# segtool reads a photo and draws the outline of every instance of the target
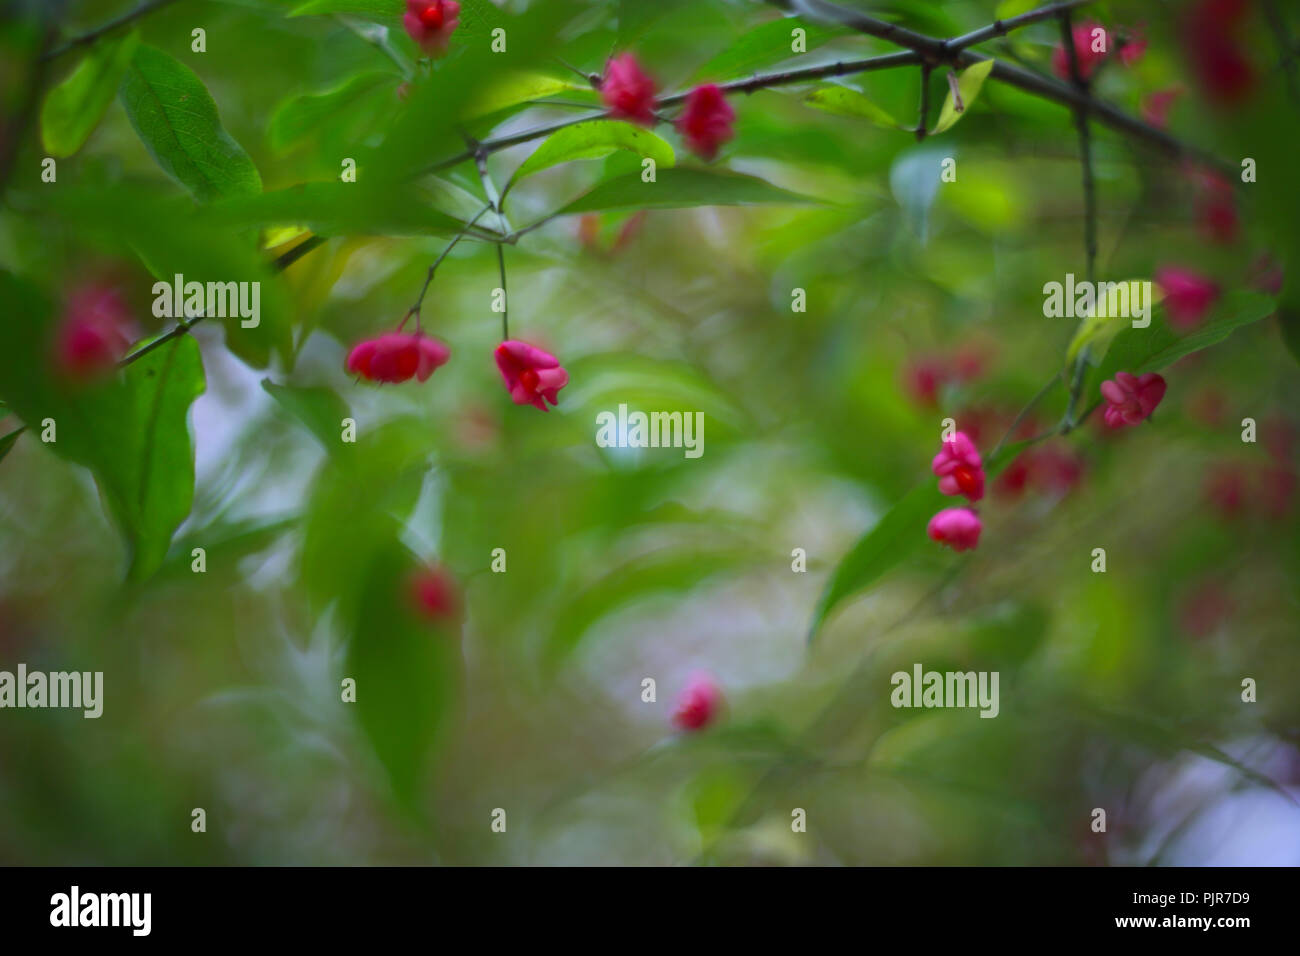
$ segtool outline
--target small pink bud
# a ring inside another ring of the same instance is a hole
[[[685,689],[679,697],[672,719],[677,728],[686,731],[699,731],[715,720],[722,706],[722,695],[720,689],[709,673],[697,672],[691,676]]]
[[[1182,268],[1166,266],[1157,270],[1154,278],[1164,295],[1163,303],[1170,320],[1178,328],[1184,330],[1198,326],[1219,295],[1219,288],[1215,283],[1198,274]]]
[[[946,495],[963,495],[972,502],[980,501],[984,494],[985,476],[980,456],[974,444],[964,432],[956,432],[951,439],[943,442],[941,450],[932,461],[932,472],[939,477],[939,490]]]
[[[721,145],[734,137],[735,111],[726,100],[722,90],[714,84],[706,84],[695,88],[688,94],[683,111],[677,122],[677,127],[690,149],[707,161],[714,159]]]
[[[626,52],[607,62],[605,74],[600,86],[601,96],[613,117],[651,126],[655,123],[654,113],[656,106],[654,81],[644,72],[633,54]]]
[[[955,551],[960,552],[974,548],[978,545],[982,524],[977,514],[968,508],[950,508],[942,510],[932,517],[927,528],[928,535],[932,540],[950,547]]]
[[[458,24],[460,5],[456,0],[406,0],[406,12],[403,18],[403,26],[414,41],[426,55],[436,58],[444,55],[448,52],[451,36]]]
[[[434,622],[454,621],[459,617],[460,609],[459,593],[453,578],[444,568],[431,566],[420,569],[410,578],[410,593],[417,609],[421,615]]]
[[[1166,381],[1158,373],[1147,373],[1139,377],[1126,372],[1118,372],[1113,380],[1107,380],[1101,384],[1100,391],[1107,404],[1104,410],[1104,422],[1112,429],[1138,424],[1148,418],[1161,401],[1166,391]]]

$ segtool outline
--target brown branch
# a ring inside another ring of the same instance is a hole
[[[93,43],[101,37],[117,30],[156,10],[174,3],[176,0],[147,0],[132,10],[88,32],[72,38],[45,54],[45,59],[53,60],[74,49]]]

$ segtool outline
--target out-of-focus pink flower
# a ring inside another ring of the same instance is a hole
[[[999,496],[1015,498],[1021,495],[1026,489],[1030,476],[1030,456],[1028,452],[1023,452],[1002,471],[994,482],[994,490]]]
[[[544,411],[549,411],[547,401],[553,406],[558,403],[557,392],[568,383],[568,374],[556,357],[532,345],[516,340],[506,340],[495,349],[495,359],[511,398],[517,404],[530,404]]]
[[[1218,582],[1211,580],[1200,580],[1184,594],[1179,603],[1177,614],[1180,627],[1195,638],[1204,638],[1214,633],[1229,619],[1235,609],[1232,600],[1226,589]]]
[[[904,384],[908,392],[917,403],[931,408],[937,404],[938,389],[948,377],[947,365],[937,358],[922,357],[908,363],[904,371]]]
[[[406,333],[398,331],[360,342],[350,351],[346,361],[347,371],[373,382],[390,383],[405,382],[414,376],[421,382],[426,381],[435,370],[450,359],[450,350],[438,340],[416,333]]]
[[[655,84],[652,78],[645,73],[632,53],[626,52],[608,61],[600,87],[601,96],[612,116],[653,127],[655,121]]]
[[[1204,488],[1207,501],[1226,519],[1232,520],[1240,517],[1245,508],[1248,486],[1245,470],[1237,464],[1220,464],[1211,468],[1206,478]]]
[[[1130,67],[1137,63],[1145,54],[1148,43],[1143,29],[1140,25],[1129,30],[1119,46],[1118,53],[1122,64],[1126,67]]]
[[[118,291],[110,285],[90,283],[75,290],[70,297],[57,335],[55,359],[60,370],[69,377],[82,380],[92,378],[115,367],[138,334],[128,306]]]
[[[933,516],[927,527],[927,533],[930,538],[959,552],[974,548],[978,545],[982,524],[977,514],[969,508],[950,508],[942,510]]]
[[[1199,0],[1192,5],[1183,23],[1183,34],[1187,53],[1199,86],[1212,103],[1225,107],[1241,103],[1252,92],[1255,81],[1255,71],[1242,49],[1238,37],[1241,25],[1248,11],[1248,0]]]
[[[1167,266],[1156,270],[1155,280],[1164,294],[1163,303],[1171,322],[1179,329],[1185,330],[1198,326],[1213,303],[1217,300],[1220,290],[1216,283],[1187,269]]]
[[[719,86],[712,84],[706,84],[697,87],[688,94],[683,111],[677,122],[677,127],[690,149],[707,161],[714,159],[721,145],[734,137],[733,125],[736,115]]]
[[[452,576],[442,567],[424,567],[415,573],[410,580],[410,592],[418,611],[429,620],[437,622],[455,621],[458,617],[460,610],[460,598],[458,589]]]
[[[1211,242],[1230,243],[1237,239],[1239,220],[1236,202],[1232,184],[1222,176],[1211,170],[1195,170],[1192,175],[1196,186],[1196,220],[1201,231]]]
[[[1247,282],[1251,287],[1267,294],[1275,296],[1280,295],[1285,281],[1285,273],[1280,263],[1269,253],[1265,252],[1256,257],[1249,268],[1247,276]]]
[[[1139,424],[1151,415],[1162,399],[1166,390],[1166,381],[1158,373],[1147,373],[1139,377],[1126,372],[1118,372],[1113,380],[1107,380],[1101,384],[1100,391],[1108,404],[1104,410],[1104,419],[1107,426],[1117,428]]]
[[[1152,92],[1143,98],[1141,104],[1141,113],[1144,120],[1151,125],[1161,129],[1167,128],[1168,122],[1168,115],[1175,101],[1183,94],[1184,90],[1180,87],[1172,87],[1167,89]]]
[[[939,490],[946,495],[963,495],[973,502],[979,501],[984,496],[985,476],[980,456],[974,444],[964,432],[955,432],[951,439],[943,442],[941,450],[932,461],[932,471],[939,479]]]
[[[1098,38],[1098,45],[1103,47],[1104,52],[1094,50],[1093,30],[1103,29],[1097,21],[1088,21],[1073,26],[1072,37],[1080,78],[1084,80],[1089,79],[1110,50],[1110,34]],[[1057,76],[1067,80],[1071,79],[1070,63],[1068,53],[1064,46],[1058,45],[1052,52],[1052,67]]]
[[[1288,420],[1280,416],[1273,416],[1261,425],[1261,438],[1266,450],[1274,462],[1281,464],[1290,461],[1294,452],[1296,443],[1296,427]]]
[[[1260,497],[1265,513],[1272,519],[1283,519],[1290,513],[1296,492],[1298,479],[1296,471],[1287,465],[1271,464],[1262,469],[1259,474]]]
[[[426,55],[436,58],[443,56],[448,52],[451,36],[458,24],[460,5],[456,0],[406,0],[406,12],[403,18],[403,26],[412,39]]]
[[[699,731],[714,721],[719,714],[723,701],[721,691],[711,675],[703,672],[696,672],[689,679],[686,687],[678,698],[672,719],[674,724],[683,731]]]
[[[1032,467],[1034,481],[1055,494],[1064,495],[1073,490],[1082,479],[1084,471],[1084,460],[1072,450],[1052,445],[1035,450]]]

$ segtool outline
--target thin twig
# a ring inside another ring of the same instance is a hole
[[[416,315],[418,324],[423,300],[439,266],[482,216],[486,214],[492,207],[490,203],[484,205],[480,210],[450,242],[427,270],[426,277],[416,300],[407,313],[406,317],[402,321],[402,325],[412,315]]]
[[[1005,20],[996,20],[991,24],[968,33],[948,40],[945,45],[948,52],[955,53],[974,45],[996,38],[1005,36],[1009,32],[1054,17],[1061,13],[1092,2],[1092,0],[1067,0],[1067,2],[1054,3]]]
[[[88,32],[72,38],[45,54],[44,59],[53,60],[74,49],[93,43],[101,37],[119,29],[156,10],[170,5],[176,0],[147,0],[132,10]]]
[[[927,62],[921,65],[920,72],[920,85],[918,115],[918,121],[915,134],[918,141],[923,141],[927,134],[927,128],[929,108],[929,89],[932,66]]]

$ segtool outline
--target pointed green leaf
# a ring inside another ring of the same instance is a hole
[[[692,168],[673,168],[659,171],[655,182],[643,182],[639,173],[606,181],[562,209],[557,215],[613,209],[628,209],[673,208],[715,205],[741,205],[767,203],[812,203],[814,199],[782,189],[756,177],[734,173]]]
[[[121,98],[136,133],[162,169],[204,203],[215,198],[253,194],[261,191],[261,180],[255,165],[240,145],[222,127],[215,103],[200,79],[189,68],[161,50],[147,45],[137,48],[120,87]]]
[[[100,121],[115,95],[138,45],[138,34],[133,32],[116,39],[105,39],[97,43],[67,78],[47,94],[41,111],[41,134],[46,153],[61,158],[73,155],[81,148]]]
[[[572,160],[602,158],[619,149],[628,150],[644,158],[654,159],[658,169],[672,168],[675,164],[675,154],[670,144],[651,131],[627,122],[607,120],[597,120],[564,128],[548,137],[520,167],[514,177],[516,181],[555,165]]]
[[[831,84],[810,92],[803,101],[813,107],[837,115],[866,119],[880,127],[898,129],[900,125],[888,112],[871,101],[865,94],[851,88]]]
[[[992,70],[995,60],[989,59],[973,64],[961,73],[958,80],[958,87],[964,108],[958,112],[950,89],[946,98],[938,121],[930,134],[939,134],[950,128],[968,111],[975,101],[986,79]]]

